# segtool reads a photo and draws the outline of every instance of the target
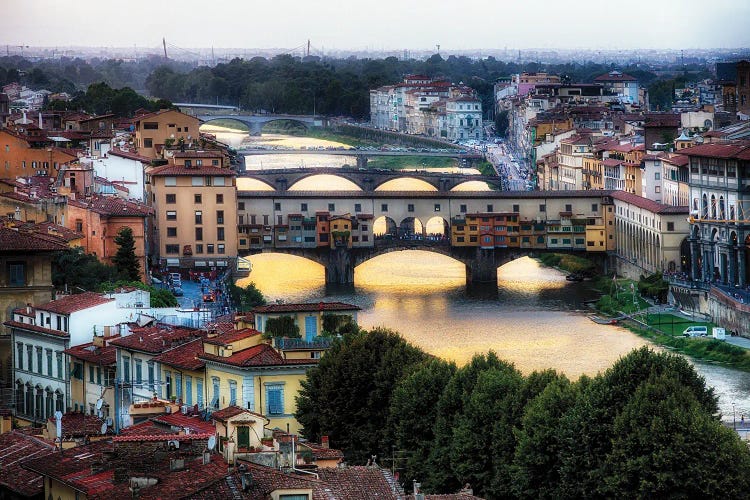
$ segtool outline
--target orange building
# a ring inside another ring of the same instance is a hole
[[[32,147],[37,142],[33,138],[13,133],[7,130],[0,130],[0,179],[14,179],[18,177],[40,175],[56,177],[61,167],[79,159],[69,151],[53,147]]]
[[[330,235],[329,212],[325,211],[319,211],[315,213],[316,217],[316,226],[318,247],[330,247]]]
[[[131,227],[135,243],[135,254],[140,264],[141,280],[145,278],[147,271],[146,249],[148,245],[148,230],[152,225],[151,219],[153,214],[152,209],[143,204],[125,200],[112,196],[95,196],[82,200],[68,199],[68,215],[65,226],[83,235],[82,245],[86,253],[91,253],[107,264],[112,264],[112,259],[116,254],[119,247],[114,241],[119,231],[124,227]]]
[[[199,137],[199,122],[198,118],[173,110],[164,109],[160,111],[139,116],[134,120],[135,132],[135,144],[140,154],[150,158],[161,158],[163,149],[167,146],[183,143],[187,146]]]

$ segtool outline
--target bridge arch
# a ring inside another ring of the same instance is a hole
[[[455,185],[450,191],[490,191],[491,189],[486,181],[468,180]]]
[[[448,221],[444,218],[440,216],[434,216],[427,220],[424,226],[425,233],[428,235],[441,235],[445,237],[450,237],[450,225]]]
[[[265,121],[260,120],[260,126],[261,134],[263,129],[267,125],[271,123],[278,122],[290,122],[299,125],[306,130],[310,129],[309,128],[308,124],[300,120],[292,118],[282,117],[275,117],[277,118],[272,118]]]
[[[374,191],[438,191],[438,186],[428,181],[407,175],[393,179],[389,179],[375,186]]]
[[[304,174],[294,179],[293,183],[287,187],[286,191],[326,191],[331,190],[330,184],[338,184],[335,189],[337,191],[362,191],[363,187],[358,183],[356,179],[345,175],[333,174],[319,174],[314,172],[309,174]],[[314,183],[326,183],[325,187],[319,188],[315,186],[310,186]],[[349,184],[342,184],[341,181],[345,181]]]
[[[375,219],[373,223],[373,233],[376,238],[380,237],[384,237],[389,235],[393,238],[397,237],[398,233],[398,226],[395,221],[395,220],[390,217],[384,215]]]
[[[242,127],[238,130],[243,130],[249,133],[252,129],[251,124],[244,120],[239,116],[218,116],[206,119],[205,119],[200,123],[199,128],[200,126],[212,124],[212,122],[221,120],[223,122],[230,121],[238,124]]]
[[[424,234],[424,226],[422,222],[418,217],[408,216],[401,220],[399,224],[398,233],[399,237],[406,239],[413,239],[417,238],[420,239]]]

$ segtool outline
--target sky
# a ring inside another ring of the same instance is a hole
[[[207,47],[226,48],[296,48],[310,40],[313,50],[431,50],[440,45],[441,51],[481,49],[555,48],[564,49],[694,49],[750,47],[750,0],[636,0],[617,2],[609,0],[536,0],[532,1],[482,0],[186,0],[168,2],[161,0],[0,0],[0,45],[51,47],[79,46],[156,48],[164,38],[173,46],[185,48]]]

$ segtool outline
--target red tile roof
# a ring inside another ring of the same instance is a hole
[[[198,370],[204,367],[205,363],[197,357],[203,353],[203,340],[199,338],[193,340],[157,355],[151,360],[159,363],[184,370]]]
[[[211,418],[218,421],[225,422],[236,416],[241,415],[249,415],[253,417],[268,421],[266,417],[260,414],[239,406],[234,405],[211,413]]]
[[[182,343],[204,335],[206,333],[196,329],[183,327],[175,327],[167,325],[158,325],[160,326],[141,328],[131,328],[132,334],[113,340],[112,345],[126,349],[150,353],[161,353]]]
[[[97,347],[91,342],[66,349],[64,352],[72,357],[103,366],[114,366],[116,362],[116,348],[111,345],[106,345],[103,347]],[[111,339],[118,338],[119,335],[111,337]]]
[[[654,213],[663,215],[676,214],[687,214],[690,208],[686,206],[676,206],[664,205],[655,201],[630,193],[623,191],[612,191],[611,194],[613,198],[629,203]]]
[[[86,208],[100,214],[110,217],[146,217],[154,213],[153,209],[142,203],[129,200],[125,200],[116,196],[107,196],[95,195],[89,199],[83,200],[69,199],[69,204],[82,208]]]
[[[57,337],[64,338],[69,338],[69,334],[66,332],[52,329],[31,324],[14,321],[13,320],[2,323],[6,326],[10,328],[23,329],[33,332],[50,335]]]
[[[698,145],[680,150],[680,154],[688,156],[711,157],[728,159],[733,158],[744,160],[750,160],[750,141],[738,141],[729,143],[714,143]]]
[[[199,434],[211,434],[215,433],[215,426],[210,422],[205,420],[200,416],[185,415],[180,412],[179,413],[175,413],[160,415],[152,418],[151,420],[158,424],[190,429],[191,434],[201,433]]]
[[[311,448],[314,458],[320,460],[332,460],[339,459],[343,460],[344,456],[343,451],[336,449],[323,447],[320,443],[302,443],[299,445]]]
[[[96,416],[79,413],[64,413],[62,420],[62,434],[64,438],[68,438],[81,437],[95,435],[101,435],[101,428],[104,421],[100,418]],[[51,417],[47,420],[54,425],[56,421],[55,417]]]
[[[296,312],[334,311],[357,311],[362,309],[359,306],[340,302],[319,302],[317,303],[283,304],[271,304],[257,307],[252,310],[255,313],[273,313]]]
[[[154,159],[141,155],[134,151],[128,151],[117,148],[113,148],[106,154],[134,160],[139,161],[150,164]]]
[[[259,335],[263,335],[258,331],[253,329],[247,328],[240,330],[236,330],[232,329],[215,337],[205,339],[205,343],[213,345],[223,345],[225,346],[237,341]]]
[[[114,302],[114,300],[98,293],[92,292],[85,292],[80,294],[70,295],[35,307],[36,309],[61,314],[69,314],[110,302]]]
[[[157,167],[149,172],[151,176],[201,176],[205,175],[234,177],[236,173],[228,168],[208,166],[194,167],[188,167],[172,165],[164,165],[166,166]]]
[[[627,74],[613,71],[609,73],[605,74],[599,76],[594,79],[595,82],[608,82],[631,81],[637,81],[637,79]]]
[[[26,460],[48,457],[56,452],[54,445],[50,442],[14,430],[0,435],[0,485],[18,495],[24,497],[34,497],[44,494],[44,480],[43,476],[23,468],[20,464]]]
[[[223,156],[221,152],[213,150],[198,151],[196,150],[188,150],[184,151],[176,151],[172,154],[174,158],[222,158]]]
[[[113,442],[130,442],[153,441],[189,441],[207,439],[216,434],[213,429],[209,432],[203,432],[187,434],[172,434],[166,433],[144,434],[131,434],[125,435],[121,434],[117,436],[113,437]]]
[[[112,443],[108,441],[98,441],[90,444],[65,450],[61,453],[57,453],[52,461],[49,457],[37,458],[24,462],[23,467],[30,471],[48,476],[86,494],[100,490],[107,490],[112,482],[113,471],[96,472],[92,471],[92,466],[97,467],[103,460],[104,452],[112,449]]]
[[[51,239],[49,235],[42,235],[38,233],[25,231],[12,228],[0,227],[0,252],[6,253],[52,251],[59,251],[64,250],[69,247],[66,242],[61,238]]]
[[[321,468],[316,471],[319,475],[321,482],[325,483],[328,488],[336,493],[336,498],[351,500],[370,500],[375,499],[398,498],[385,476],[383,470],[378,467],[351,466],[342,468]]]
[[[201,354],[200,358],[207,361],[212,361],[230,365],[243,367],[260,366],[277,366],[292,363],[287,363],[277,351],[267,344],[262,344],[234,353],[228,357],[223,357],[206,353]],[[297,362],[302,360],[293,360]]]

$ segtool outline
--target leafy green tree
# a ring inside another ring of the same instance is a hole
[[[424,352],[408,343],[396,333],[386,329],[375,329],[369,332],[364,331],[336,340],[331,348],[321,359],[318,365],[310,370],[297,399],[297,409],[295,416],[302,427],[301,434],[311,440],[318,441],[322,435],[328,435],[332,445],[343,450],[347,461],[354,464],[363,463],[374,453],[383,458],[391,455],[393,440],[387,428],[393,390],[400,380],[416,366],[426,360],[427,356]]]
[[[322,316],[322,326],[324,335],[339,335],[348,334],[356,332],[358,328],[357,324],[350,315],[340,314],[324,313]]]
[[[247,311],[259,306],[266,304],[266,300],[262,293],[257,287],[253,281],[243,288],[238,286],[231,282],[228,282],[228,286],[230,298],[234,306],[240,311]]]
[[[395,464],[397,468],[403,467],[402,483],[409,485],[413,480],[420,481],[427,476],[429,466],[427,462],[431,448],[435,445],[434,423],[437,416],[437,404],[445,387],[457,369],[455,364],[435,358],[429,360],[402,379],[394,389],[389,414],[388,427],[393,433],[393,440],[397,456],[401,459]]]
[[[98,289],[101,283],[114,280],[117,274],[116,268],[102,263],[92,254],[86,254],[80,246],[59,252],[54,257],[52,263],[52,282],[56,289],[62,289],[66,287],[72,291],[93,291]]]
[[[579,389],[585,382],[573,384],[566,378],[562,376],[548,383],[541,393],[526,405],[520,427],[515,431],[517,443],[512,471],[512,491],[514,497],[533,499],[558,499],[560,456],[560,441],[559,426],[560,420],[575,403],[579,394]]]
[[[118,245],[117,253],[112,257],[112,261],[116,268],[119,275],[122,279],[134,281],[140,279],[140,264],[135,254],[135,242],[132,229],[126,226],[120,229],[114,239],[114,243]]]
[[[275,337],[300,338],[300,330],[298,325],[296,325],[293,316],[285,315],[274,318],[269,318],[266,322],[265,332],[264,333],[267,338]]]
[[[495,119],[495,131],[497,136],[502,137],[507,137],[509,125],[509,112],[506,110],[502,110],[496,114]]]

